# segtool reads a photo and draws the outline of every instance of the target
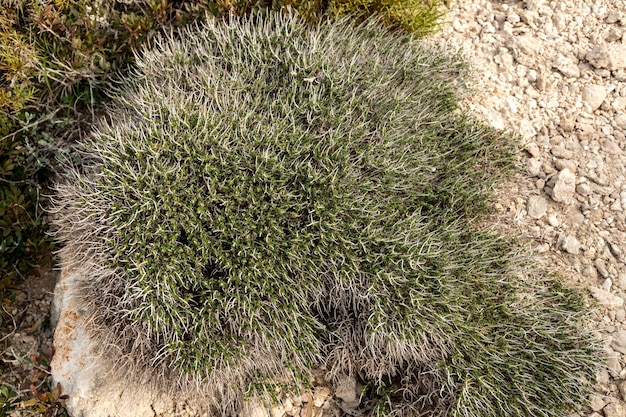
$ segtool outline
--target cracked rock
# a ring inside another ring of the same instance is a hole
[[[562,202],[566,204],[571,204],[576,184],[576,176],[567,167],[550,179],[546,185],[546,191],[552,198],[555,202]]]

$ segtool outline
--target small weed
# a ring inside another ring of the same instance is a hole
[[[32,412],[37,413],[42,416],[49,417],[69,417],[69,416],[64,403],[68,397],[62,394],[60,383],[53,389],[48,388],[48,389],[42,392],[38,391],[36,387],[31,383],[30,390],[31,397],[21,402],[21,407],[25,408]]]
[[[29,354],[21,350],[10,334],[1,339],[3,348],[2,359],[3,364],[8,363],[29,369],[27,381],[16,381],[20,387],[14,387],[7,383],[0,386],[0,417],[7,415],[10,411],[19,409],[23,415],[43,416],[68,416],[64,403],[68,396],[62,395],[60,383],[53,387],[50,382],[51,378],[50,373],[49,358],[47,354],[40,352]],[[8,374],[5,369],[1,369],[3,374]],[[3,313],[9,304],[3,307]]]
[[[11,387],[4,385],[0,385],[0,417],[6,417],[9,411],[15,409],[20,400],[20,398],[16,392]]]

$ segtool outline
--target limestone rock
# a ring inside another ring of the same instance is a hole
[[[610,11],[607,15],[606,19],[606,23],[610,24],[619,22],[619,21],[623,19],[622,15],[618,12],[620,11]]]
[[[243,411],[243,417],[270,417],[269,411],[263,405],[259,403],[250,403]]]
[[[567,167],[551,178],[546,185],[546,191],[552,198],[555,202],[562,202],[566,204],[571,204],[576,184],[576,176]]]
[[[606,98],[607,92],[604,86],[589,84],[585,85],[582,91],[582,97],[583,101],[590,105],[592,110],[598,109]]]
[[[612,402],[608,404],[604,407],[603,412],[605,417],[626,417],[626,410],[622,404],[621,402]]]
[[[616,28],[611,28],[607,34],[606,35],[605,40],[608,42],[614,42],[620,40],[623,36],[621,31]]]
[[[55,289],[54,308],[59,316],[54,336],[55,352],[50,363],[53,384],[61,384],[63,394],[69,396],[64,405],[71,417],[183,417],[208,415],[210,409],[198,399],[205,397],[205,393],[173,390],[169,391],[157,386],[150,381],[137,382],[116,367],[115,359],[102,354],[99,342],[93,339],[87,329],[83,314],[84,309],[76,290],[85,284],[87,273],[79,268],[68,270],[67,268],[62,271],[61,277]],[[239,417],[270,417],[269,410],[255,403],[250,403],[239,413]]]
[[[611,254],[618,260],[621,260],[622,256],[622,251],[619,245],[616,244],[612,242],[607,241],[607,245]]]
[[[590,396],[590,404],[589,404],[592,410],[597,412],[598,411],[602,410],[605,406],[606,404],[602,396],[597,394],[594,394]]]
[[[543,160],[538,158],[530,158],[527,163],[527,170],[530,176],[535,177],[540,175],[541,173],[541,168],[543,164]]]
[[[586,183],[581,183],[576,186],[576,192],[581,195],[583,196],[587,196],[591,194],[592,193],[592,189],[590,185],[589,184],[585,182]]]
[[[564,75],[571,78],[576,78],[580,77],[580,71],[577,65],[571,58],[567,58],[562,55],[558,55],[553,64],[554,69],[555,68]]]
[[[531,35],[521,35],[523,36],[512,37],[506,41],[505,45],[510,49],[517,50],[529,55],[538,54],[541,50],[541,45],[538,39]]]
[[[539,16],[537,12],[533,10],[520,10],[519,12],[520,20],[529,25],[532,25],[538,18],[539,20]]]
[[[620,373],[621,373],[622,369],[619,359],[619,354],[615,353],[617,352],[612,352],[607,359],[607,364],[610,375],[615,378],[618,378]]]
[[[618,386],[619,391],[621,395],[622,399],[626,399],[626,381],[622,381]]]
[[[541,151],[536,143],[532,142],[528,144],[527,144],[525,148],[528,153],[533,157],[536,158],[541,156]]]
[[[626,330],[621,330],[615,334],[611,343],[611,346],[615,351],[626,354]]]
[[[343,408],[351,409],[355,409],[359,406],[361,399],[361,391],[362,387],[355,378],[343,374],[339,379],[335,389],[335,396],[342,400]]]
[[[582,275],[593,280],[597,279],[598,275],[597,270],[592,265],[588,265],[583,268],[582,272]]]
[[[568,169],[573,172],[575,172],[577,167],[577,162],[573,160],[567,159],[556,159],[554,162],[555,167],[560,171],[567,168]]]
[[[551,152],[555,157],[560,158],[567,159],[571,159],[575,156],[573,152],[560,146],[554,146],[551,148]]]
[[[594,263],[595,266],[598,272],[603,278],[607,278],[609,277],[609,273],[606,264],[604,260],[600,258],[597,258]]]
[[[604,306],[608,308],[621,308],[624,304],[624,300],[621,298],[599,288],[594,287],[590,287],[590,291],[594,299],[599,303]],[[614,347],[615,350],[619,350],[617,349]]]
[[[613,155],[617,155],[622,153],[622,151],[618,144],[611,140],[607,138],[602,141],[601,147],[602,149],[603,150],[609,154]],[[626,125],[626,116],[624,122]]]
[[[272,407],[269,412],[270,416],[271,417],[284,417],[286,414],[285,408],[282,406],[278,405]]]
[[[614,110],[619,111],[626,109],[626,97],[619,97],[614,100],[612,105]]]
[[[313,398],[313,405],[316,407],[321,408],[327,400],[332,395],[331,390],[327,387],[316,387],[314,391]]]
[[[547,202],[542,196],[538,196],[530,196],[528,200],[527,207],[527,211],[529,216],[536,219],[539,219],[545,215],[547,210]]]
[[[618,70],[616,70],[612,72],[613,77],[617,80],[622,82],[626,82],[626,70],[622,69]]]
[[[596,68],[606,69],[612,71],[626,68],[626,45],[614,43],[600,45],[595,47],[586,54],[585,59]]]
[[[558,218],[555,214],[553,214],[548,217],[548,223],[553,227],[558,227],[560,223],[559,219]]]
[[[563,238],[561,244],[561,249],[570,254],[572,254],[577,255],[580,251],[581,246],[578,240],[574,236],[568,235]]]

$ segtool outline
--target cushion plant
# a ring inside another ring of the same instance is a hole
[[[583,401],[597,361],[596,348],[580,325],[584,305],[580,296],[534,271],[515,244],[477,227],[482,214],[487,213],[490,188],[513,167],[513,138],[480,123],[458,108],[458,92],[467,69],[460,55],[400,33],[386,31],[371,20],[356,26],[347,20],[325,20],[307,27],[295,15],[258,14],[172,34],[138,56],[136,73],[124,81],[109,112],[82,148],[84,160],[58,189],[56,224],[65,268],[82,267],[84,285],[79,289],[90,321],[89,329],[106,350],[133,376],[188,390],[202,384],[218,414],[238,410],[246,393],[269,397],[276,386],[303,388],[315,368],[325,369],[330,380],[346,373],[365,382],[366,405],[381,413],[463,416],[553,416]]]

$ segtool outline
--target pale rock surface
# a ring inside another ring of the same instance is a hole
[[[617,352],[626,353],[626,330],[622,330],[613,335],[613,339],[611,343],[611,347]]]
[[[355,409],[359,406],[361,399],[360,391],[362,387],[355,378],[346,375],[342,375],[339,380],[336,386],[335,396],[341,400],[344,409]]]
[[[580,251],[581,247],[580,243],[576,238],[575,236],[567,235],[568,236],[564,236],[562,240],[561,247],[566,253],[577,255]]]
[[[626,68],[626,45],[615,43],[610,43],[597,46],[591,50],[586,54],[585,59],[596,68],[606,69],[612,71]]]
[[[148,381],[144,383],[131,382],[123,378],[114,367],[112,360],[100,353],[98,341],[91,340],[86,331],[80,304],[76,297],[76,288],[81,285],[83,274],[80,269],[63,271],[55,289],[54,307],[57,323],[54,338],[55,352],[50,365],[54,384],[60,383],[64,394],[68,396],[66,407],[71,416],[78,417],[153,417],[165,415],[171,417],[186,417],[192,415],[201,415],[206,413],[202,405],[181,396],[173,398],[163,391],[156,388]]]
[[[588,183],[584,182],[585,183],[581,183],[576,186],[576,192],[581,195],[583,196],[587,196],[591,194],[592,193],[592,189],[590,185]]]
[[[619,392],[622,398],[622,399],[626,399],[626,381],[622,381],[624,382],[620,382],[618,386]]]
[[[527,168],[529,175],[535,177],[540,175],[542,171],[541,170],[543,163],[542,159],[536,158],[530,158],[527,163]]]
[[[603,412],[604,416],[607,417],[626,417],[626,410],[622,402],[615,401],[608,404],[604,407]]]
[[[611,376],[615,378],[619,376],[622,370],[622,368],[619,357],[620,355],[619,353],[612,351],[608,353],[607,363],[608,369]]]
[[[316,387],[314,391],[313,398],[313,405],[316,407],[321,408],[328,399],[328,398],[332,396],[332,394],[331,390],[327,387]]]
[[[614,141],[610,139],[607,138],[602,141],[601,147],[602,149],[603,150],[609,154],[614,155],[618,155],[622,153],[622,151],[618,144]],[[626,117],[624,121],[624,125],[626,128]],[[619,127],[619,123],[616,118],[616,122]]]
[[[611,308],[619,308],[623,307],[624,303],[624,299],[614,295],[610,292],[601,289],[596,287],[589,287],[590,291],[593,297],[597,302],[606,307]]]
[[[626,97],[619,97],[614,100],[612,105],[614,110],[616,111],[620,111],[626,109]]]
[[[554,69],[555,68],[564,75],[567,77],[579,78],[580,74],[580,70],[575,62],[570,58],[565,57],[562,55],[558,55],[553,64]]]
[[[547,201],[541,196],[530,196],[528,200],[527,207],[527,211],[529,216],[533,218],[538,219],[542,218],[546,214],[547,208]]]
[[[571,204],[576,184],[576,176],[567,167],[550,179],[546,185],[546,190],[555,202],[562,202],[566,204]]]
[[[528,144],[527,144],[525,148],[526,150],[531,156],[536,158],[541,156],[541,151],[539,147],[536,143],[532,142]]]
[[[595,110],[599,108],[602,104],[607,96],[607,92],[604,86],[589,84],[584,87],[582,93],[582,98],[591,108],[591,110]]]
[[[270,415],[268,411],[262,404],[258,403],[252,403],[248,405],[244,411],[247,417],[270,417]]]
[[[603,398],[603,396],[597,394],[593,394],[590,398],[590,406],[592,410],[597,412],[602,410],[605,406],[606,404]]]
[[[602,258],[598,258],[594,261],[594,265],[600,276],[606,279],[610,277],[609,271],[606,265],[606,263]]]

